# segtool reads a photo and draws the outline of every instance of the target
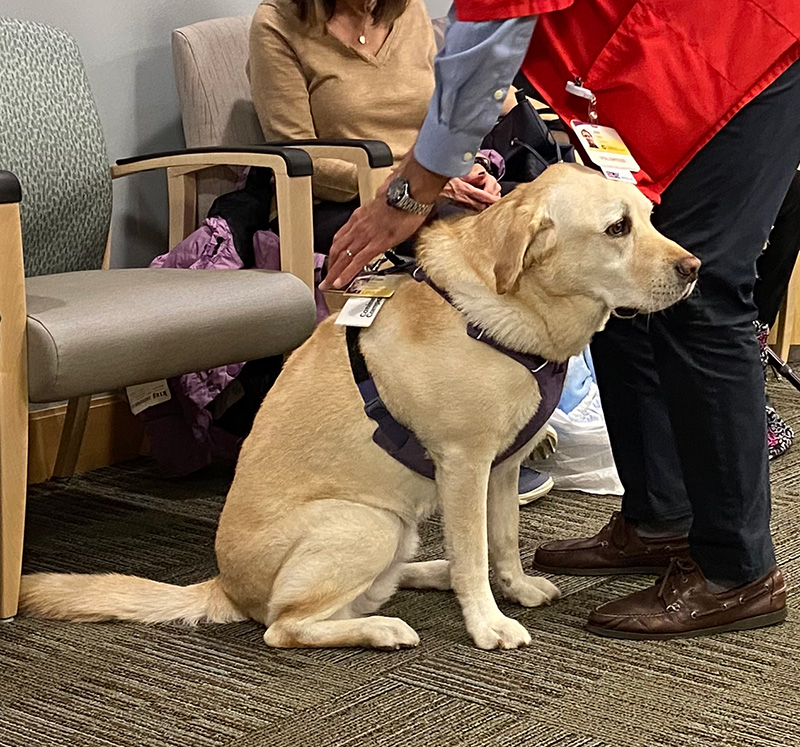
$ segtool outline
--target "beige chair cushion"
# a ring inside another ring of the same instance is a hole
[[[124,269],[120,270],[79,272],[35,277],[27,279],[29,395],[32,402],[57,401],[233,363],[283,353],[300,345],[314,330],[315,306],[311,291],[293,275],[257,270],[198,271],[174,269]]]
[[[246,73],[249,51],[248,44],[251,17],[232,17],[200,22],[174,31],[172,38],[173,61],[176,74],[176,84],[187,147],[215,145],[246,145],[262,143],[264,138],[252,101],[250,86]]]
[[[175,30],[172,34],[172,54],[184,133],[187,147],[207,145],[252,145],[265,142],[250,92],[250,82],[247,78],[248,40],[250,29],[250,16],[235,18],[217,18]]]
[[[172,35],[172,53],[178,97],[187,147],[230,145],[245,146],[263,143],[264,138],[252,100],[246,67],[249,56],[249,37],[250,17],[229,17],[200,22],[174,31]],[[197,182],[198,216],[205,216],[215,197],[234,190],[238,171],[227,167],[216,167],[199,174]]]

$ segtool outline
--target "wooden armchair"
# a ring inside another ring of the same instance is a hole
[[[91,395],[230,363],[284,353],[300,345],[314,329],[313,270],[310,246],[312,162],[303,150],[276,146],[241,149],[198,149],[124,160],[109,170],[101,128],[77,46],[65,33],[37,23],[0,18],[0,111],[0,273],[0,619],[16,615],[23,545],[29,402],[70,402],[55,471],[61,476],[73,473]],[[203,272],[168,269],[100,270],[107,247],[112,203],[111,179],[147,170],[166,169],[173,204],[173,230],[179,233],[187,228],[195,194],[191,186],[195,174],[217,164],[265,166],[275,171],[281,226],[281,255],[284,268],[293,273],[250,270]]]

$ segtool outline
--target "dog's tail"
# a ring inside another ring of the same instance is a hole
[[[20,610],[33,616],[80,622],[119,620],[153,623],[175,621],[194,626],[200,622],[225,623],[249,619],[232,602],[222,588],[218,578],[187,586],[178,586],[120,574],[76,574],[36,573],[21,577]]]

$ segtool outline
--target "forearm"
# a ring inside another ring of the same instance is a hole
[[[494,125],[506,100],[513,80],[519,70],[530,43],[537,17],[516,18],[505,21],[477,23],[455,22],[451,10],[451,24],[448,28],[444,47],[435,60],[436,88],[414,149],[414,156],[418,164],[429,172],[449,177],[465,175],[471,169],[475,154],[483,138]]]
[[[416,201],[426,204],[433,204],[450,178],[426,169],[417,161],[412,152],[402,163],[395,174],[409,180],[410,192]]]
[[[411,198],[423,203],[432,204],[450,177],[464,176],[471,170],[476,152],[483,138],[496,121],[511,84],[522,63],[532,36],[536,18],[530,17],[490,23],[452,23],[446,36],[445,47],[435,61],[436,88],[427,116],[412,152],[399,167],[397,174],[408,179]],[[424,216],[395,209],[385,202],[385,184],[376,199],[358,209],[335,237],[331,251],[331,263],[325,287],[340,288],[377,255],[408,238],[423,225]]]

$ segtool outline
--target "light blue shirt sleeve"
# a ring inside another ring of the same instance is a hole
[[[414,152],[416,160],[428,170],[449,177],[462,176],[469,172],[481,141],[495,123],[512,82],[523,62],[535,27],[537,15],[500,21],[480,22],[458,22],[451,6],[444,46],[434,61],[435,89],[426,118],[419,133]]]

